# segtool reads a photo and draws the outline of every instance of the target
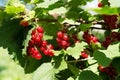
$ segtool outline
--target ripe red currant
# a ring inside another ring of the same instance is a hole
[[[98,5],[98,7],[103,7],[104,6],[103,3],[99,2]]]
[[[38,28],[37,26],[37,32],[42,33],[44,32],[43,28],[39,26]]]
[[[43,56],[39,53],[35,55],[35,58],[38,60],[40,60],[42,57]]]

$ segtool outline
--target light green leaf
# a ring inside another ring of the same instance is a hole
[[[12,57],[12,56],[8,54],[8,49],[1,47],[0,48],[0,80],[32,80],[31,77],[32,79],[32,74],[26,74],[24,73],[24,69],[19,65],[14,62],[11,57]]]
[[[113,7],[115,8],[107,7],[103,7],[105,8],[100,8],[94,9],[94,11],[100,14],[106,14],[111,15],[120,13],[120,8]]]
[[[94,55],[94,57],[98,62],[100,64],[103,66],[106,66],[104,67],[108,66],[115,57],[120,57],[120,42],[118,42],[118,43],[110,45],[107,50],[103,50],[95,51],[93,55]]]
[[[83,71],[82,71],[79,76],[79,80],[102,80],[99,76],[91,71],[87,70]]]
[[[119,5],[120,1],[120,0],[114,0],[116,1],[112,0],[109,0],[111,8],[112,7],[120,7],[120,3]]]
[[[25,6],[22,4],[17,4],[14,6],[6,6],[5,11],[6,12],[9,14],[17,14],[24,11],[25,10]]]
[[[98,72],[98,65],[97,61],[92,59],[93,60],[88,60],[88,62],[90,66],[85,69],[86,70],[90,70],[95,73],[97,74]]]
[[[55,70],[52,64],[50,63],[46,63],[42,64],[34,73],[33,76],[33,80],[55,80],[55,75],[54,77],[55,73]]]
[[[87,44],[84,42],[80,42],[82,43],[76,43],[75,46],[71,47],[68,47],[66,51],[67,53],[68,54],[75,58],[76,59],[78,59],[80,56],[80,52],[84,49]]]
[[[70,77],[66,80],[74,80],[74,78]]]
[[[36,3],[40,0],[31,0],[30,4],[31,3]]]
[[[59,56],[56,56],[52,59],[54,59],[55,66],[54,66],[56,70],[56,73],[61,71],[62,70],[67,69],[67,64],[65,60],[64,59],[64,55],[63,54],[59,54]]]

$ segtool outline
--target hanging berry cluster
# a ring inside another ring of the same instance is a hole
[[[59,31],[58,33],[57,31],[57,36],[56,40],[58,44],[58,46],[64,49],[65,49],[70,46],[70,40],[68,35],[66,35],[68,34],[63,31]]]
[[[105,73],[112,79],[110,80],[115,80],[116,75],[117,77],[117,73],[115,69],[116,68],[111,67],[113,66],[111,65],[107,67],[104,67],[100,65],[99,64],[98,69],[101,71],[99,72]]]
[[[103,15],[103,19],[108,29],[114,29],[118,28],[116,21],[117,23],[117,15]]]
[[[88,44],[91,45],[91,43],[92,43],[96,44],[98,41],[97,36],[96,38],[93,34],[89,34],[88,30],[87,32],[86,30],[83,35],[83,37]]]
[[[37,58],[35,59],[40,60],[42,57],[42,53],[44,53],[44,55],[49,56],[54,56],[53,50],[53,46],[50,44],[48,44],[46,40],[43,40],[43,35],[44,31],[42,27],[38,26],[36,29],[32,30],[31,36],[31,40],[30,38],[27,49],[27,54],[31,56],[33,58]]]
[[[105,41],[102,42],[102,47],[103,45],[106,49],[112,42],[119,41],[120,41],[120,33],[118,32],[111,32],[111,34],[107,36],[106,35]]]

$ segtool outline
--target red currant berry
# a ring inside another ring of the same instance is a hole
[[[35,40],[29,40],[29,41],[28,45],[31,46],[33,46],[35,42],[33,41]]]
[[[99,2],[98,5],[98,7],[103,7],[104,6],[103,3]]]
[[[46,48],[42,46],[40,48],[41,51],[44,51]]]
[[[57,37],[56,40],[59,44],[62,40],[62,39]]]
[[[41,37],[37,36],[35,38],[36,43],[37,41],[38,43],[41,39]]]
[[[63,46],[67,46],[68,42],[63,40],[62,42],[61,40],[61,45]]]
[[[37,26],[37,32],[41,33],[45,33],[44,32],[43,28],[39,26],[38,28]]]
[[[52,50],[49,50],[48,54],[49,53],[48,55],[50,56],[54,56],[54,52],[53,54]]]
[[[42,42],[42,46],[46,47],[48,43],[46,42],[48,41],[44,40]]]
[[[48,47],[46,48],[50,49],[54,49],[53,45],[51,44],[50,44],[46,46]]]
[[[38,60],[40,60],[42,57],[43,56],[39,53],[35,55],[35,58]]]
[[[82,51],[81,56],[83,58],[88,58],[88,54],[84,51]]]
[[[63,40],[68,41],[69,39],[70,38],[66,35],[63,35]]]
[[[44,50],[44,54],[47,55],[49,55],[49,49],[45,49],[47,50]]]
[[[60,31],[57,33],[57,37],[62,38],[63,37],[63,33],[64,32]]]
[[[32,30],[32,31],[31,35],[35,35],[36,31],[37,30]]]

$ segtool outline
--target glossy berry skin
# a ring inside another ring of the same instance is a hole
[[[38,26],[37,28],[37,32],[42,33],[44,33],[44,31],[42,27]]]
[[[99,42],[97,38],[98,37],[96,37],[92,34],[87,33],[89,32],[84,32],[83,37],[88,44],[91,45],[91,43],[97,44],[95,43]]]
[[[62,38],[63,36],[63,32],[61,31],[60,30],[57,34],[58,39],[59,38]]]
[[[88,58],[88,54],[84,51],[81,52],[81,57],[84,58]]]
[[[42,58],[42,55],[40,54],[36,54],[35,57],[38,61],[39,60]]]
[[[104,6],[103,3],[99,2],[98,5],[98,7],[103,7]]]
[[[57,32],[57,36],[56,40],[58,44],[58,46],[64,49],[65,49],[69,46],[70,46],[69,36],[67,35],[68,34],[63,31],[59,31]]]
[[[22,21],[21,20],[20,25],[23,26],[27,27],[29,25],[28,21]]]

